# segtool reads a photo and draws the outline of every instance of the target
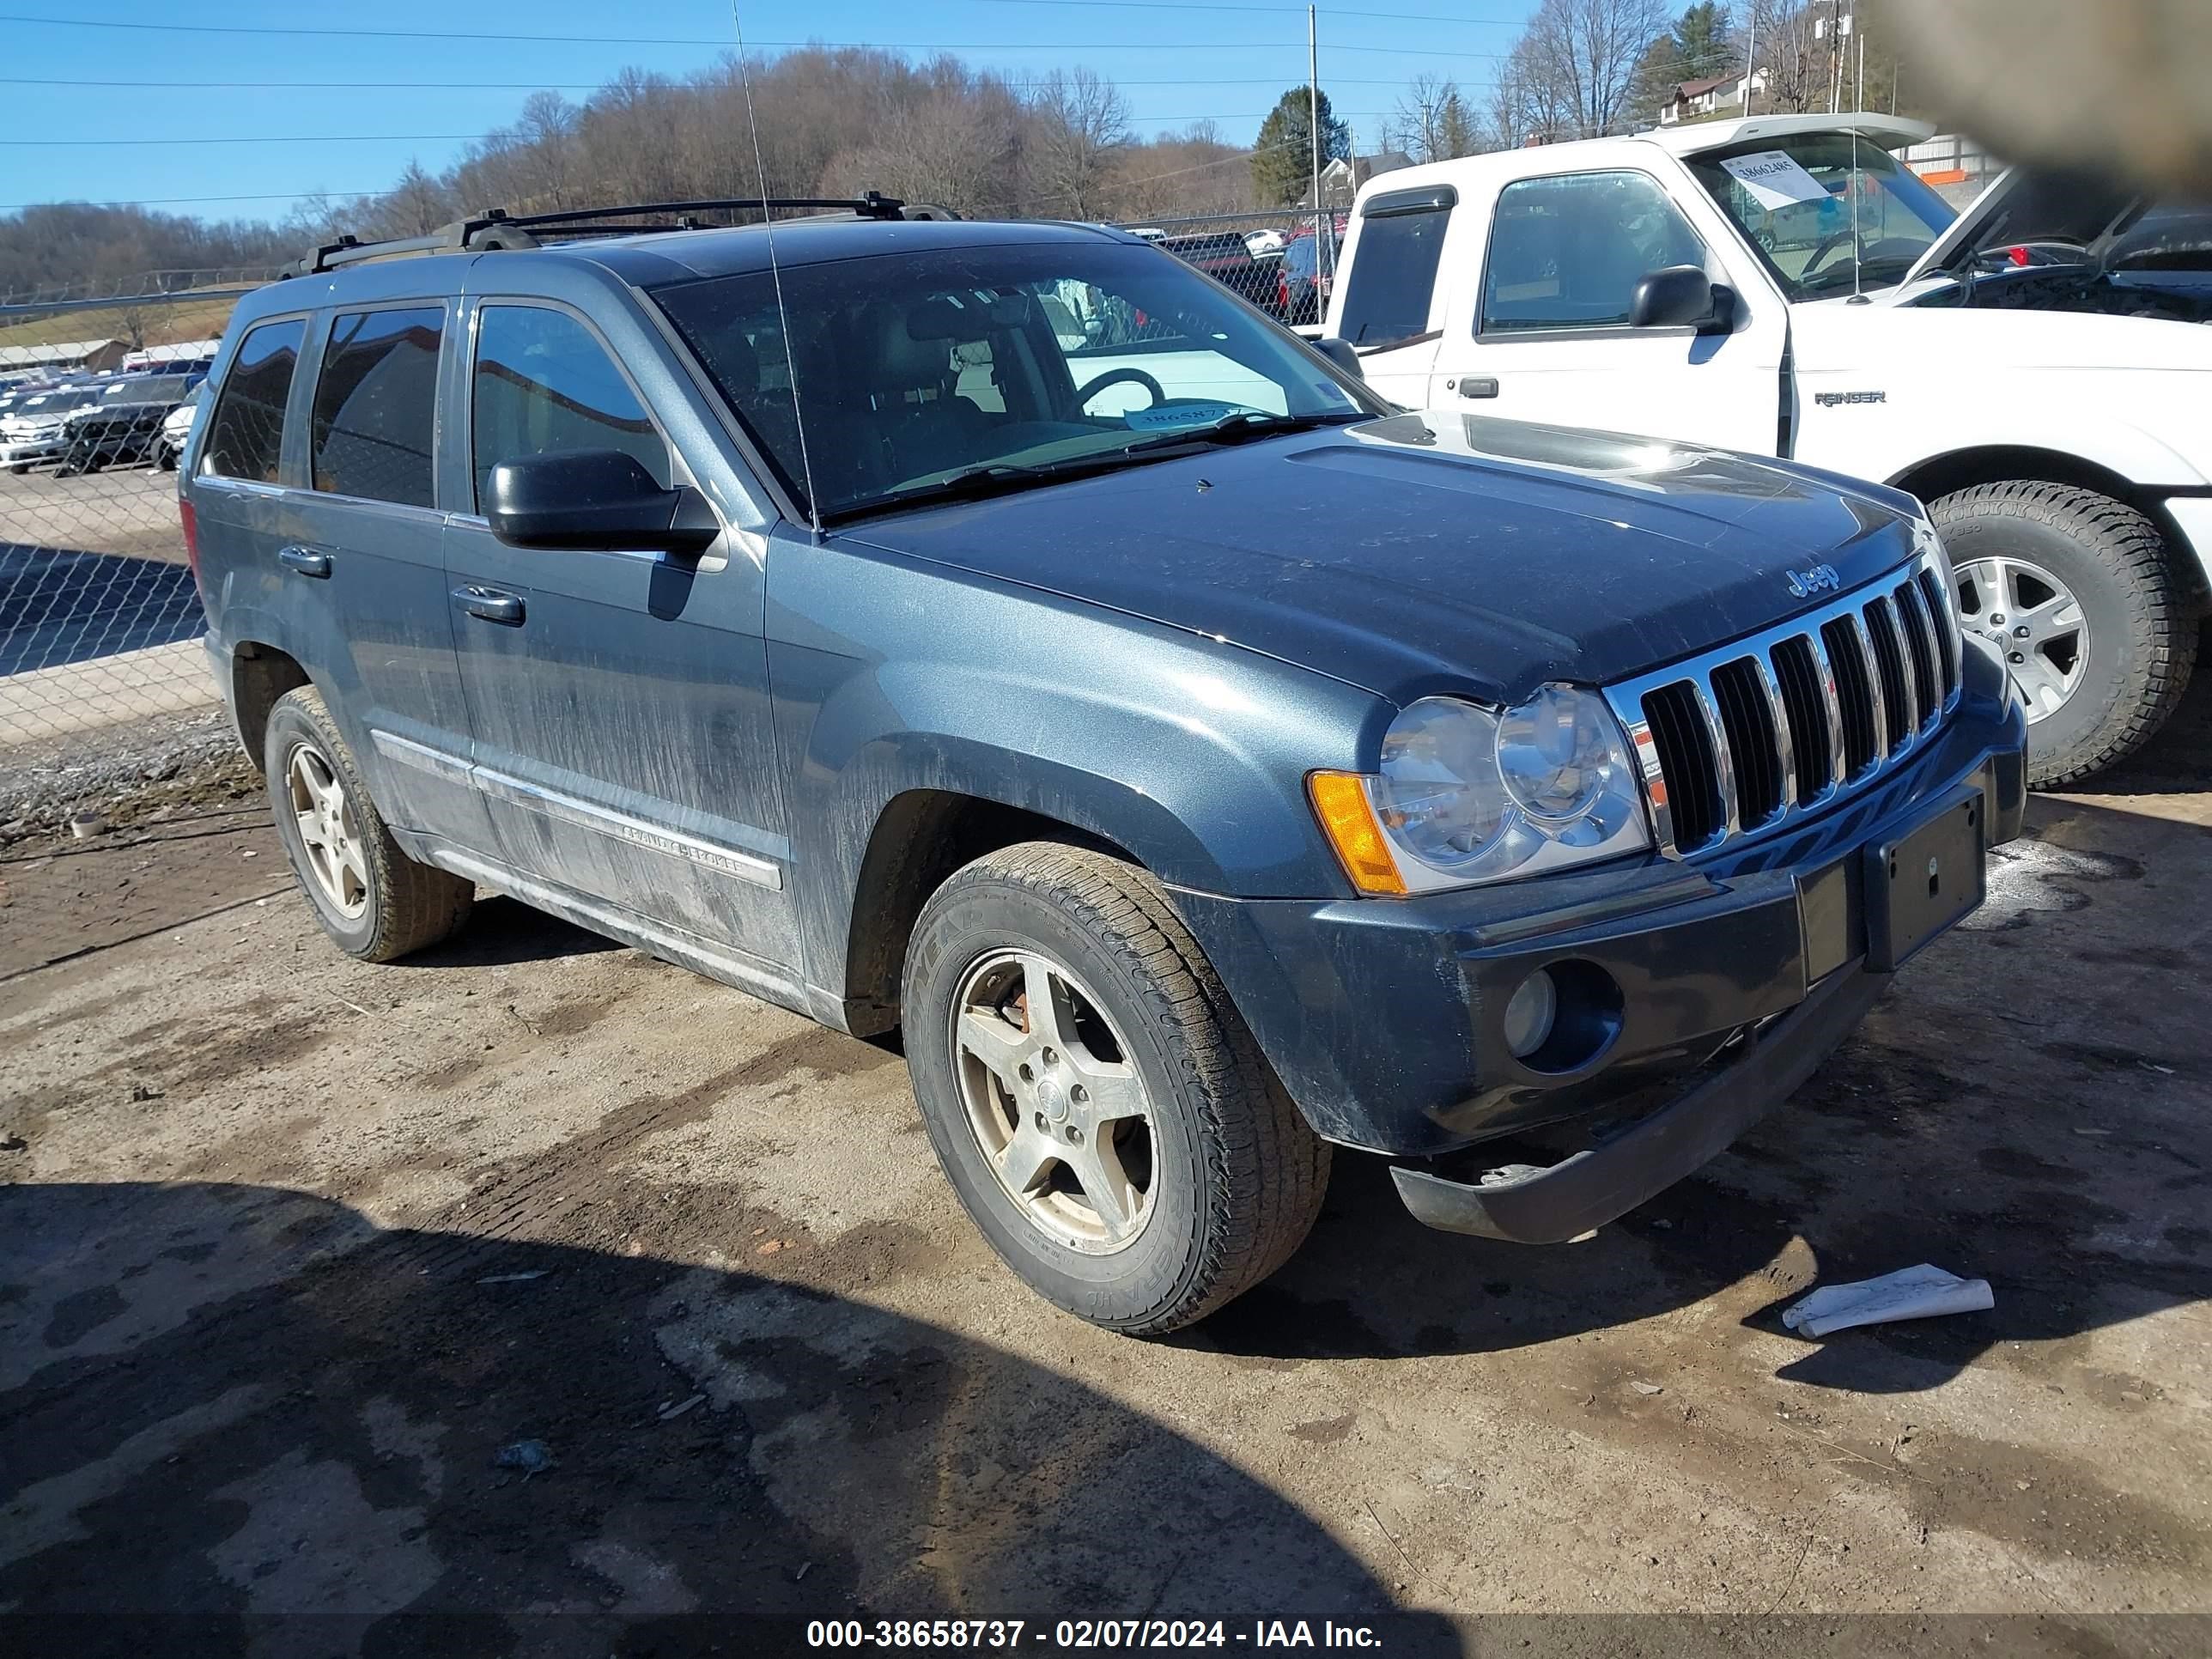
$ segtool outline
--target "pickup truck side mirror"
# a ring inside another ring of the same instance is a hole
[[[633,455],[612,449],[536,455],[501,462],[492,468],[483,507],[490,529],[500,540],[519,547],[558,550],[635,550],[697,555],[712,544],[721,528],[704,497],[690,487],[663,488]]]
[[[1325,337],[1311,341],[1314,349],[1345,374],[1357,380],[1364,380],[1364,366],[1356,350],[1350,342],[1337,337]]]
[[[1736,301],[1734,289],[1711,282],[1699,267],[1684,264],[1665,268],[1646,274],[1638,283],[1628,313],[1627,326],[1638,328],[1692,327],[1700,334],[1727,333],[1734,325]]]

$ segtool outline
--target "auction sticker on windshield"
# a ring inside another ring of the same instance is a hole
[[[1129,428],[1139,430],[1167,429],[1218,424],[1236,414],[1263,412],[1242,404],[1212,402],[1185,401],[1166,405],[1129,410],[1121,416]]]
[[[1784,151],[1771,150],[1741,156],[1722,158],[1721,166],[1747,189],[1762,208],[1772,211],[1800,203],[1825,201],[1829,192],[1792,156]]]

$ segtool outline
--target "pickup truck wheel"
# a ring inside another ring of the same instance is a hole
[[[2010,664],[2031,725],[2027,763],[2030,784],[2049,787],[2087,775],[2131,754],[2157,730],[2179,702],[2194,664],[2197,640],[2169,572],[2163,538],[2150,520],[2122,502],[2082,489],[2038,481],[1985,484],[1937,499],[1929,507],[1953,562],[1962,628],[1996,642]]]
[[[296,877],[325,933],[349,955],[369,962],[388,962],[431,945],[452,933],[465,918],[473,902],[474,885],[450,873],[410,860],[393,841],[319,690],[303,686],[277,700],[268,720],[264,748],[265,775],[280,840]]]
[[[997,1252],[1034,1290],[1080,1318],[1130,1334],[1163,1334],[1203,1317],[1268,1275],[1293,1253],[1313,1224],[1325,1193],[1330,1152],[1282,1092],[1212,969],[1156,884],[1143,872],[1097,852],[1031,842],[993,854],[957,872],[929,900],[914,929],[904,968],[904,1030],[913,1084],[936,1152],[962,1203]]]

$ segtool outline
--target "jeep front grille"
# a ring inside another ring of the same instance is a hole
[[[1955,605],[1936,556],[1924,553],[1902,569],[1759,635],[1612,687],[1605,693],[1627,731],[1639,763],[1661,851],[1673,858],[1703,853],[1782,826],[1862,789],[1914,753],[1959,698],[1961,641]]]

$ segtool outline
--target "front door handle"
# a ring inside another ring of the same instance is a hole
[[[298,545],[288,545],[279,550],[276,557],[281,564],[306,576],[321,579],[327,579],[331,574],[331,562],[328,554],[312,548]]]
[[[1498,396],[1498,380],[1494,377],[1462,377],[1459,383],[1459,394],[1465,398],[1493,398]]]
[[[510,626],[521,625],[525,617],[525,605],[521,597],[506,592],[475,586],[466,586],[453,590],[453,597],[466,613],[487,621]]]

